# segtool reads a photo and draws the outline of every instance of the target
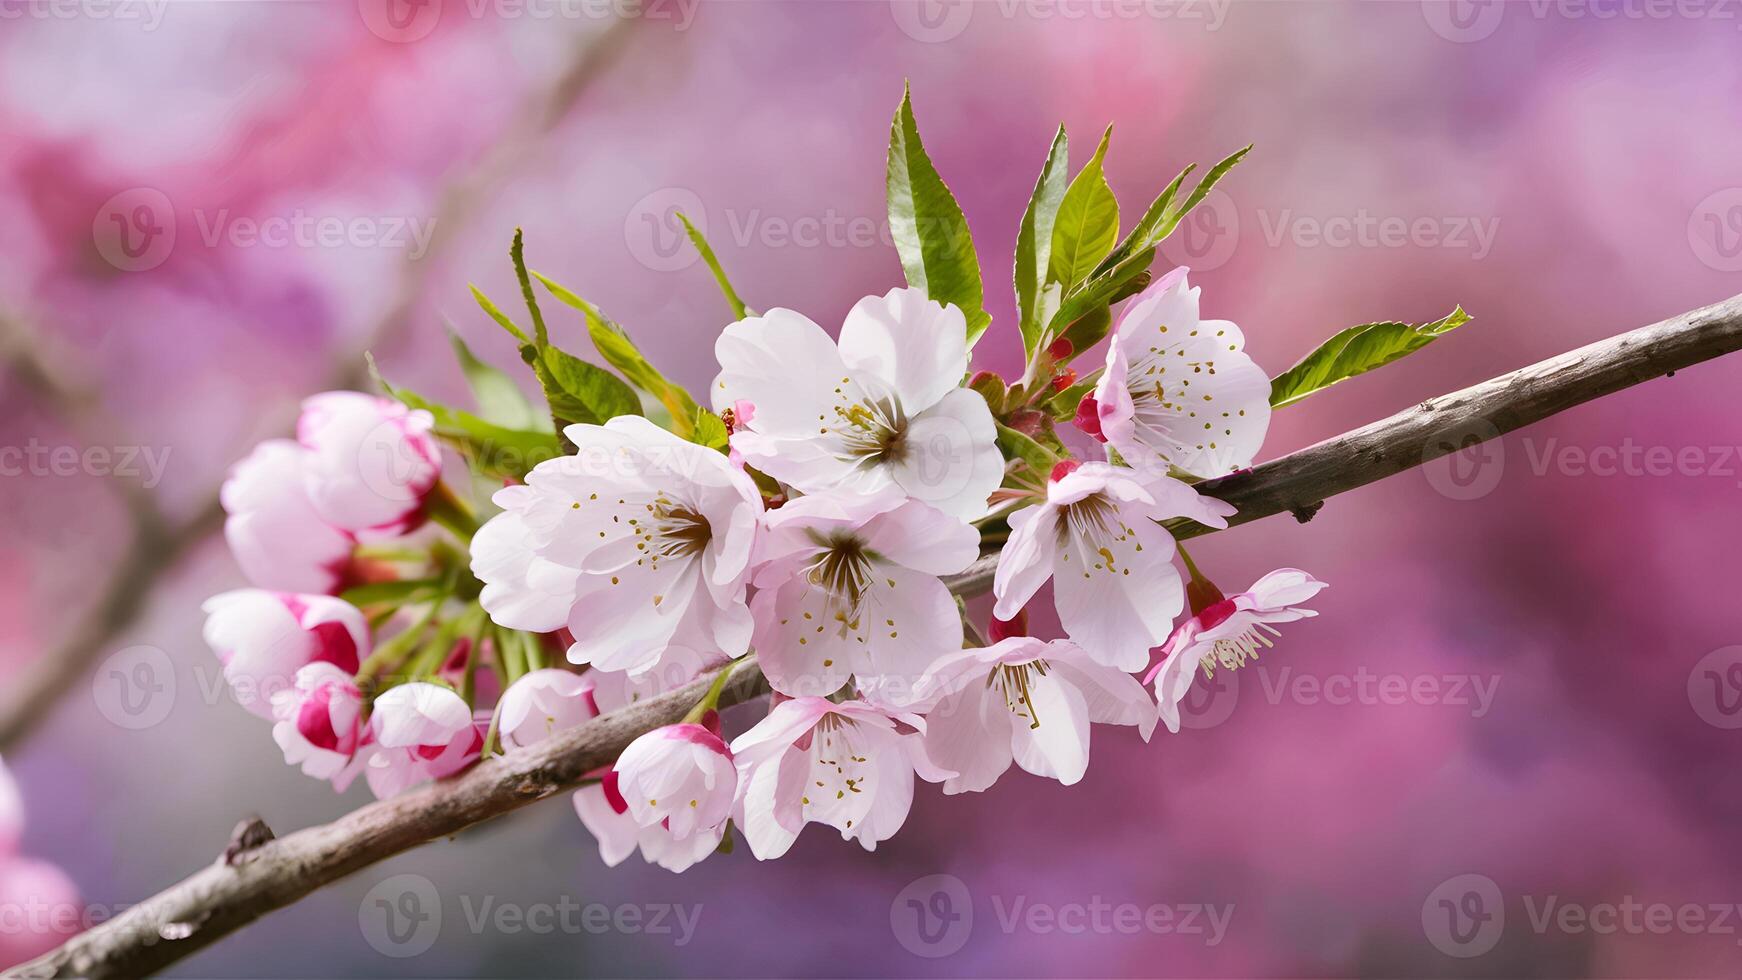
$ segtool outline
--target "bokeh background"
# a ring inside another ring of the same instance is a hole
[[[26,853],[64,866],[95,913],[133,903],[212,860],[247,812],[287,833],[361,805],[285,767],[265,727],[230,700],[199,637],[201,598],[242,581],[224,548],[207,538],[161,574],[128,556],[129,502],[147,489],[172,523],[200,512],[230,464],[371,346],[391,375],[431,394],[460,397],[442,319],[505,367],[514,353],[468,298],[468,282],[511,299],[508,239],[523,225],[532,264],[605,306],[671,376],[705,386],[725,305],[669,221],[673,207],[698,215],[748,303],[791,306],[833,325],[856,298],[900,283],[883,224],[883,149],[905,79],[930,152],[968,211],[997,317],[976,366],[1009,370],[1019,362],[1007,282],[1017,223],[1055,124],[1068,124],[1080,165],[1102,126],[1116,124],[1108,170],[1130,220],[1182,165],[1258,145],[1165,253],[1193,269],[1208,312],[1241,323],[1256,361],[1275,373],[1339,327],[1381,318],[1434,319],[1461,302],[1477,320],[1420,355],[1278,413],[1264,455],[1277,455],[1500,372],[1742,291],[1742,8],[1714,2],[811,2],[680,0],[52,3],[0,0],[0,302],[10,366],[0,389],[0,567],[0,685],[14,687],[85,628],[111,574],[135,575],[144,610],[33,730],[0,747],[27,794]],[[1098,732],[1088,778],[1070,790],[1014,771],[986,794],[949,798],[922,786],[908,827],[872,855],[813,827],[784,861],[761,866],[742,850],[676,877],[636,860],[610,871],[564,801],[556,800],[362,872],[174,967],[187,977],[543,975],[1072,976],[1735,976],[1742,961],[1742,624],[1737,617],[1742,359],[1645,384],[1443,463],[1332,500],[1309,525],[1276,517],[1196,545],[1198,560],[1231,591],[1274,566],[1303,566],[1333,585],[1263,664],[1195,697],[1186,731],[1144,745],[1128,730]],[[374,901],[409,888],[438,896],[437,927],[403,943],[379,938]],[[536,929],[541,908],[600,904],[617,924]],[[557,313],[557,339],[583,350],[581,324]]]

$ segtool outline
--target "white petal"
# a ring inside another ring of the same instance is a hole
[[[776,786],[779,775],[779,764],[770,763],[756,766],[749,770],[743,805],[743,812],[738,824],[753,855],[759,860],[774,860],[784,855],[796,839],[797,833],[784,827],[775,819],[776,801]]]
[[[910,415],[926,410],[960,385],[967,370],[966,319],[960,308],[931,301],[921,288],[895,289],[883,296],[862,298],[847,315],[840,333],[840,356],[852,372],[872,374],[895,392]]]
[[[980,532],[971,525],[932,506],[916,501],[909,501],[873,518],[865,524],[863,532],[867,547],[879,554],[892,563],[933,575],[946,575],[959,572],[979,556]]]
[[[1090,736],[1088,710],[1081,692],[1053,675],[1031,672],[1028,681],[1028,710],[1033,721],[1026,723],[1019,715],[1011,730],[1011,749],[1017,765],[1035,775],[1057,779],[1066,787],[1080,781],[1087,768]]]
[[[712,389],[712,401],[716,412],[732,406],[738,401],[749,401],[754,407],[751,429],[765,434],[793,438],[817,431],[819,414],[837,402],[836,389],[842,387],[848,373],[835,344],[819,325],[795,311],[777,308],[757,317],[743,319],[726,327],[716,342],[716,358],[722,369]]]
[[[1317,580],[1310,574],[1297,569],[1287,568],[1270,572],[1262,577],[1247,590],[1256,604],[1256,608],[1263,610],[1273,610],[1294,606],[1310,599],[1326,587],[1326,583]]]
[[[1003,620],[1013,619],[1053,573],[1060,551],[1057,536],[1059,514],[1056,508],[1043,504],[1018,509],[1008,518],[1012,531],[999,557],[995,572],[993,590],[996,600],[994,615]]]
[[[793,696],[827,696],[840,688],[867,654],[862,617],[858,630],[836,619],[826,591],[811,585],[803,576],[795,576],[777,588],[760,590],[752,600],[751,609],[757,627],[753,640],[763,672],[777,691]]]
[[[573,797],[573,804],[578,816],[586,828],[597,840],[603,862],[609,867],[615,867],[636,850],[641,830],[629,813],[618,814],[611,806],[601,786],[591,785],[576,791]]]
[[[988,497],[1003,481],[1005,462],[996,445],[996,425],[981,393],[958,387],[946,393],[935,406],[911,419],[906,437],[907,455],[890,467],[895,482],[911,496],[965,520],[974,520],[986,514]]]
[[[887,564],[878,564],[873,571],[874,580],[866,595],[861,625],[868,649],[868,662],[854,667],[862,685],[872,692],[888,685],[905,691],[915,688],[938,656],[961,649],[963,628],[957,606],[947,587],[937,577]]]
[[[1162,642],[1171,631],[1173,620],[1184,607],[1184,592],[1179,573],[1171,563],[1175,544],[1166,531],[1146,519],[1128,515],[1124,531],[1101,542],[1112,558],[1087,547],[1075,533],[1061,555],[1054,587],[1056,608],[1067,634],[1095,661],[1129,672],[1141,671],[1149,662],[1149,650]]]
[[[924,741],[927,753],[937,765],[957,771],[958,775],[943,782],[943,793],[950,794],[982,791],[994,784],[1012,763],[1011,737],[1011,713],[997,695],[988,693],[981,672],[978,682],[945,699],[926,715],[927,725]]]
[[[1156,704],[1143,684],[1126,672],[1094,662],[1067,640],[1048,643],[1048,662],[1061,681],[1077,689],[1083,695],[1089,720],[1094,723],[1136,726],[1146,742],[1150,738],[1158,719]]]

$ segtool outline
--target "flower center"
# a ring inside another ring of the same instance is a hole
[[[863,603],[872,581],[873,566],[876,556],[864,546],[863,540],[848,531],[834,531],[825,535],[813,533],[812,537],[821,549],[804,571],[812,585],[824,591],[829,597],[829,606],[844,629],[857,629]]]
[[[813,761],[811,768],[811,784],[806,787],[800,803],[807,808],[817,804],[827,808],[851,794],[870,792],[868,754],[854,746],[852,736],[857,726],[853,721],[832,713],[824,715],[812,730],[810,749]],[[850,829],[854,821],[850,818],[845,820],[845,827]]]
[[[633,521],[636,536],[640,539],[639,549],[651,560],[652,569],[657,570],[660,559],[683,560],[698,555],[710,544],[712,536],[711,526],[706,518],[690,506],[673,501],[661,493],[648,507],[652,515],[647,523]]]
[[[1095,493],[1064,506],[1058,532],[1067,560],[1071,550],[1069,546],[1073,540],[1082,544],[1083,577],[1089,578],[1093,571],[1104,571],[1110,574],[1129,574],[1129,569],[1119,563],[1112,545],[1123,544],[1135,533],[1120,517],[1117,505],[1103,493]],[[1141,545],[1133,543],[1135,550],[1142,551]]]
[[[892,397],[881,397],[835,407],[836,422],[835,429],[842,441],[842,457],[866,466],[899,463],[908,455],[907,437],[909,421],[900,404]]]
[[[1280,635],[1280,631],[1264,623],[1254,623],[1236,636],[1215,641],[1210,652],[1204,655],[1201,661],[1206,677],[1211,677],[1217,665],[1229,670],[1237,669],[1251,659],[1256,659],[1260,648],[1270,649],[1274,644],[1271,637]]]
[[[1001,665],[989,674],[986,682],[988,687],[997,687],[1004,697],[1008,709],[1018,717],[1028,720],[1030,729],[1038,729],[1041,723],[1030,693],[1030,674],[1045,677],[1049,666],[1044,659],[1022,664],[1009,664]]]

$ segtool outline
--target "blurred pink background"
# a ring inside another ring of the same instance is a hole
[[[508,239],[524,225],[532,265],[603,305],[669,375],[700,390],[726,307],[667,219],[674,206],[699,217],[748,304],[792,306],[831,326],[857,298],[901,282],[881,220],[887,123],[907,78],[930,154],[968,211],[996,319],[976,366],[1018,366],[1008,275],[1018,220],[1057,122],[1069,125],[1079,166],[1105,123],[1116,124],[1108,170],[1129,222],[1178,169],[1255,141],[1256,150],[1164,251],[1193,270],[1207,314],[1238,321],[1259,364],[1276,373],[1337,328],[1374,319],[1436,319],[1461,302],[1477,319],[1419,356],[1278,413],[1264,456],[1277,455],[1494,374],[1742,291],[1742,12],[1727,4],[1384,2],[777,2],[773,0],[497,0],[68,4],[0,0],[0,316],[98,397],[96,422],[71,426],[11,374],[1,381],[0,685],[72,630],[124,544],[116,484],[147,482],[177,514],[203,502],[232,462],[367,344],[396,380],[456,399],[462,384],[439,330],[444,316],[488,359],[514,367],[513,350],[469,300],[467,283],[512,299]],[[359,873],[174,967],[187,977],[522,975],[1734,976],[1742,959],[1742,625],[1737,619],[1742,360],[1707,364],[1573,411],[1480,451],[1334,499],[1306,526],[1282,516],[1202,541],[1193,554],[1230,591],[1275,566],[1300,565],[1333,585],[1276,651],[1197,703],[1187,730],[1143,746],[1128,729],[1098,731],[1088,778],[1070,790],[1014,771],[987,794],[948,798],[924,786],[904,832],[870,855],[813,827],[784,861],[759,866],[744,849],[677,877],[636,861],[608,871],[565,801],[554,801]],[[227,553],[210,541],[166,580],[106,663],[7,757],[31,814],[22,851],[63,865],[98,913],[135,902],[214,859],[239,817],[257,812],[281,833],[335,817],[368,799],[361,787],[342,798],[284,765],[266,727],[230,701],[199,635],[201,598],[242,582]],[[439,897],[433,940],[387,941],[368,923],[374,900],[409,882]],[[640,925],[538,930],[495,915],[572,904],[638,910]],[[162,664],[144,715],[116,711],[117,664]],[[61,446],[115,449],[111,463],[52,464]],[[696,914],[689,934],[649,926],[667,904]],[[579,321],[556,313],[556,339],[583,351]]]

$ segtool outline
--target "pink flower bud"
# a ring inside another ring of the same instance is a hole
[[[718,733],[701,724],[687,723],[662,727],[639,737],[626,748],[615,765],[616,787],[636,822],[643,827],[663,825],[677,838],[686,838],[697,832],[711,832],[729,818],[737,789],[737,775],[732,755]]]
[[[297,441],[311,452],[303,483],[315,511],[332,526],[352,532],[373,531],[399,534],[421,523],[424,498],[440,479],[440,451],[431,433],[433,418],[427,411],[414,411],[395,401],[354,392],[340,391],[320,394],[306,400],[297,427]]]
[[[1055,464],[1049,475],[1049,482],[1057,482],[1074,472],[1082,465],[1082,461],[1074,458],[1066,458]]]
[[[329,593],[338,590],[348,574],[355,541],[351,535],[330,525],[319,516],[303,488],[310,455],[303,447],[287,439],[266,440],[233,468],[220,493],[227,516],[224,534],[236,560],[249,580],[257,587],[304,593]]]
[[[502,696],[496,708],[497,732],[504,750],[509,751],[533,745],[558,732],[575,727],[599,715],[591,679],[567,670],[551,668],[531,671],[515,681]]]
[[[413,682],[391,688],[376,699],[369,725],[369,754],[362,769],[372,791],[380,798],[391,797],[419,783],[445,777],[461,771],[480,757],[489,716],[476,716],[463,698],[451,689],[427,682]]]
[[[63,944],[87,924],[86,911],[75,884],[60,868],[46,861],[0,855],[0,908],[8,912],[8,921],[0,927],[0,964],[19,964],[38,957]]]
[[[1095,394],[1091,392],[1083,397],[1077,408],[1073,423],[1078,429],[1102,442],[1107,442],[1102,430],[1098,403]]]
[[[270,701],[274,692],[295,688],[297,672],[311,663],[329,663],[346,675],[355,674],[371,646],[367,620],[357,608],[340,599],[322,595],[301,595],[244,588],[209,598],[203,607],[208,616],[203,636],[223,664],[224,674],[238,702],[252,713],[270,719],[275,715]]]
[[[363,697],[351,674],[329,662],[314,662],[296,671],[294,688],[275,692],[270,700],[276,721],[272,734],[289,765],[299,766],[306,775],[331,781],[342,792],[357,772],[351,764],[362,740],[361,717]]]

